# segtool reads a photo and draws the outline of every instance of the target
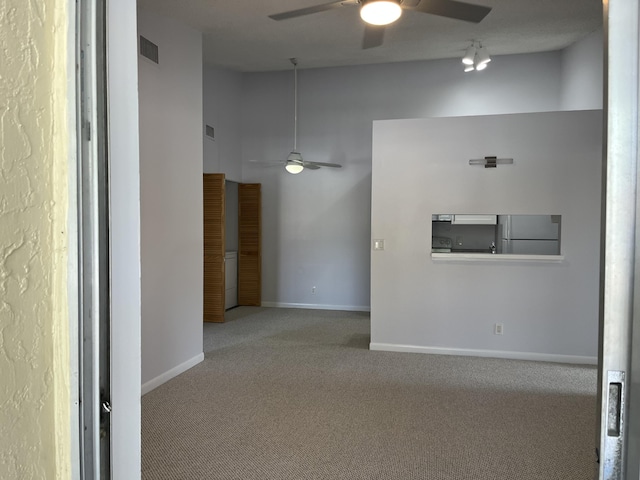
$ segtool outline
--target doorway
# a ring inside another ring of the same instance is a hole
[[[226,309],[234,305],[257,306],[261,305],[261,278],[262,274],[261,241],[262,226],[261,185],[226,181],[224,173],[203,174],[203,293],[203,318],[205,322],[224,322]]]
[[[134,9],[133,13],[131,17],[131,18],[135,18],[135,9]],[[125,12],[125,13],[129,13],[131,14],[130,10],[129,12]],[[134,190],[133,190],[135,193],[135,187],[134,185]],[[130,40],[131,40],[131,38],[127,39]],[[120,18],[119,22],[121,20]],[[113,2],[116,3],[118,2]],[[122,373],[124,372],[119,372]],[[122,133],[121,131],[120,133]]]

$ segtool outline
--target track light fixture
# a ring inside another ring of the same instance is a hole
[[[474,40],[466,50],[461,62],[463,63],[465,72],[475,71],[483,71],[491,60],[490,56],[486,48],[479,42],[477,42],[477,47]]]

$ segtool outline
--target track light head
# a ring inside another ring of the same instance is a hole
[[[462,59],[462,63],[466,65],[473,65],[476,53],[476,49],[474,44],[472,43],[467,49],[465,54],[463,58]]]
[[[488,64],[491,60],[491,59],[487,50],[484,46],[480,45],[480,47],[477,52],[476,59],[476,69],[478,69],[478,66]]]

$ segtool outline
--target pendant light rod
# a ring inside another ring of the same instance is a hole
[[[294,68],[294,138],[293,151],[297,153],[297,134],[298,112],[298,107],[297,102],[298,98],[297,87],[297,63],[298,63],[296,58],[290,58],[290,62],[293,64]]]

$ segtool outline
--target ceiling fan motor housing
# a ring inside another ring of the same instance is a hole
[[[293,151],[292,151],[287,158],[287,161],[300,163],[302,164],[303,163],[303,159],[301,154],[299,152]]]

